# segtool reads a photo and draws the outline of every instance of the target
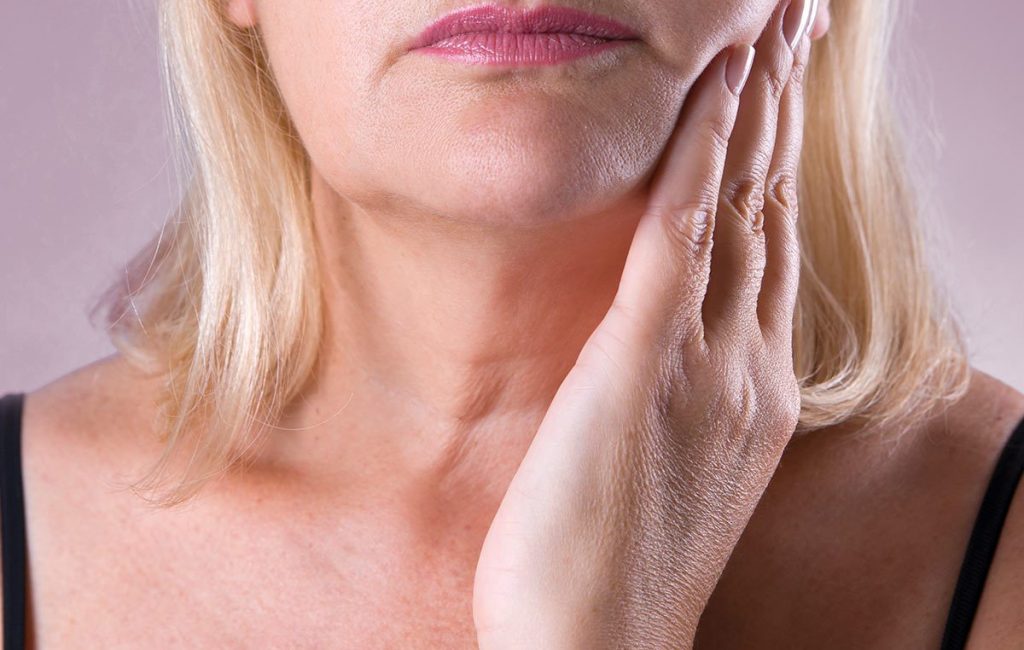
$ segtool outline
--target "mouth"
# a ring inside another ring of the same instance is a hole
[[[639,40],[639,35],[627,25],[613,19],[567,7],[545,6],[524,10],[496,5],[486,5],[452,12],[428,26],[413,41],[407,49],[473,63],[496,64],[551,64],[597,53],[613,47]]]

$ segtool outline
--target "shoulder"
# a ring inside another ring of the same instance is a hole
[[[780,466],[792,474],[819,486],[830,501],[899,521],[893,510],[879,507],[919,509],[914,518],[915,525],[931,526],[939,530],[963,532],[962,523],[971,524],[997,459],[1014,428],[1024,417],[1024,393],[977,368],[972,368],[969,389],[959,400],[912,424],[906,432],[871,436],[860,436],[841,427],[812,434],[788,448]],[[815,503],[812,498],[807,505],[828,507],[828,503]]]
[[[147,389],[155,386],[155,378],[146,376],[133,367],[120,355],[112,354],[78,368],[33,391],[26,393],[24,419],[26,438],[35,439],[74,432],[78,436],[95,434],[109,426],[112,420],[137,417],[141,412],[141,401]]]
[[[159,379],[145,376],[119,355],[114,354],[80,367],[25,395],[22,434],[23,474],[27,517],[34,513],[47,512],[42,521],[55,521],[50,511],[103,503],[110,498],[93,498],[100,494],[112,496],[118,492],[118,481],[128,476],[127,472],[137,467],[143,457],[151,456],[154,443],[152,402]]]
[[[869,561],[857,567],[866,574],[874,573],[862,595],[882,594],[887,585],[897,608],[914,594],[931,594],[931,605],[918,611],[922,628],[920,640],[938,645],[968,542],[983,498],[998,459],[1015,427],[1024,419],[1024,393],[974,367],[968,392],[958,401],[935,413],[891,447],[885,444],[851,443],[848,453],[837,454],[852,471],[863,473],[859,483],[871,488],[848,502],[859,530],[850,534]],[[1021,586],[1024,570],[1024,518],[1024,497],[1017,498],[1000,537],[999,551],[984,589],[985,601],[979,608],[971,638],[985,640],[981,647],[1000,647],[995,641],[1013,628],[1024,629],[1024,611],[1017,604],[1024,591]],[[859,485],[852,473],[837,488],[834,497],[842,503],[841,485]]]
[[[159,443],[153,433],[151,400],[158,381],[142,375],[118,355],[111,355],[76,369],[25,395],[22,423],[22,471],[25,514],[30,621],[28,633],[34,637],[36,629],[53,630],[59,616],[49,617],[49,608],[35,609],[38,603],[61,602],[63,613],[83,611],[66,603],[81,591],[83,582],[99,590],[110,573],[122,570],[109,560],[113,552],[123,552],[126,541],[137,537],[138,499],[127,487],[152,457]]]
[[[152,399],[160,379],[142,374],[119,355],[113,354],[76,369],[25,395],[23,418],[23,451],[26,467],[37,475],[52,474],[47,467],[57,468],[65,460],[84,460],[81,456],[109,455],[145,438],[142,433],[151,431]]]
[[[1024,418],[1024,393],[977,369],[972,369],[970,389],[963,397],[899,435],[862,436],[844,427],[822,430],[794,440],[787,449],[772,480],[728,564],[703,620],[708,647],[769,647],[781,643],[797,629],[808,647],[938,647],[969,535],[995,463],[1015,425]],[[1024,498],[1019,498],[1011,513],[985,595],[992,613],[979,612],[979,635],[986,615],[1002,621],[1002,634],[1012,625],[1024,625],[1024,611],[1013,608],[1024,576],[1024,545]],[[760,603],[754,612],[741,604],[752,601]],[[743,633],[732,624],[743,619]],[[1016,584],[1018,593],[1008,592]]]
[[[29,534],[29,555],[49,552],[37,547],[67,535],[91,535],[90,522],[99,522],[114,515],[114,505],[128,500],[126,487],[135,474],[153,454],[158,443],[154,434],[152,400],[158,380],[144,375],[115,353],[76,369],[25,395],[22,434],[22,449],[26,523]]]
[[[1024,636],[1024,602],[1024,489],[1018,484],[1001,532],[970,633],[969,641],[973,647],[996,648],[1019,647],[1020,641]],[[994,404],[993,411],[1002,411],[1006,415],[998,420],[996,439],[1000,444],[1000,451],[1011,433],[1024,417],[1024,395],[1008,386],[1002,385],[993,388],[991,392]],[[987,465],[990,475],[996,461],[993,457]]]
[[[890,452],[863,454],[861,468],[878,483],[881,499],[871,499],[871,505],[884,507],[877,520],[878,537],[861,537],[862,544],[874,544],[878,550],[871,565],[881,580],[889,575],[897,601],[905,601],[912,593],[932,594],[932,607],[920,612],[924,630],[921,638],[937,646],[945,625],[967,545],[998,458],[1016,427],[1024,420],[1024,393],[974,367],[968,392],[959,400],[929,418]],[[998,551],[983,592],[986,601],[979,607],[971,633],[972,644],[981,637],[981,647],[1001,647],[996,641],[1014,627],[1024,630],[1024,611],[1017,604],[1024,591],[1019,586],[1024,573],[1024,497],[1017,497],[999,539]]]
[[[972,378],[968,392],[961,400],[938,413],[924,423],[920,431],[911,437],[904,459],[906,468],[919,468],[923,487],[929,487],[941,493],[947,487],[969,493],[970,498],[979,504],[997,460],[1014,429],[1024,418],[1024,393],[981,370],[972,369]],[[965,478],[963,483],[957,480],[958,476]]]

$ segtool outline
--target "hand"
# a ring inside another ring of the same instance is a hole
[[[789,16],[780,7],[762,34],[741,103],[736,85],[754,53],[748,45],[729,49],[712,61],[692,90],[654,177],[648,206],[637,227],[615,300],[559,389],[498,510],[485,539],[475,575],[473,606],[480,648],[691,648],[698,620],[740,536],[772,476],[797,424],[801,397],[792,364],[792,326],[800,263],[796,228],[796,180],[802,134],[802,77],[810,47],[805,28],[817,2],[794,0]]]

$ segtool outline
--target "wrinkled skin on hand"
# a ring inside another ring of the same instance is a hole
[[[816,1],[781,6],[769,21],[753,51],[731,47],[711,62],[687,99],[652,186],[648,207],[638,226],[613,306],[589,340],[555,397],[490,527],[478,564],[474,588],[474,616],[481,648],[564,647],[691,648],[699,617],[796,428],[801,400],[792,362],[792,325],[799,273],[796,182],[802,131],[802,86]],[[740,96],[730,87],[753,56],[752,70]]]

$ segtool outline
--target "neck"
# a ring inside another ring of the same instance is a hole
[[[313,196],[325,306],[325,339],[315,379],[286,413],[287,436],[275,436],[271,448],[276,462],[301,467],[302,473],[333,477],[352,487],[363,476],[368,483],[442,480],[457,471],[492,465],[500,454],[516,458],[507,465],[514,471],[562,380],[612,302],[639,213],[634,203],[581,219],[505,227],[440,219],[397,209],[371,209],[342,198],[314,174]]]

